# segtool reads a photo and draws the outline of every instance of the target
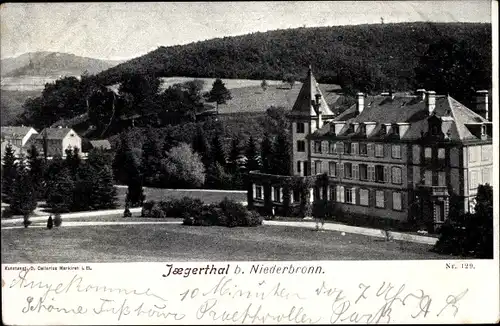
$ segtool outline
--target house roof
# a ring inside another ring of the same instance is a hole
[[[106,150],[111,149],[111,145],[109,141],[110,140],[105,139],[103,140],[91,140],[89,141],[93,148],[99,148],[104,149]]]
[[[43,139],[44,137],[47,139],[58,139],[62,140],[63,138],[67,136],[68,133],[72,131],[75,132],[70,128],[44,128],[37,137],[37,139]]]
[[[291,112],[291,115],[308,116],[318,116],[316,111],[311,103],[311,101],[316,99],[316,94],[321,96],[319,100],[322,114],[327,115],[333,115],[333,113],[326,102],[325,99],[313,74],[310,66],[309,68],[307,76],[300,90]]]
[[[1,135],[2,139],[21,139],[25,137],[31,129],[34,129],[31,127],[17,126],[2,126],[1,129]]]
[[[383,95],[369,96],[365,97],[364,108],[360,114],[357,113],[356,103],[335,118],[331,123],[327,123],[314,134],[319,135],[324,135],[330,132],[331,124],[334,122],[345,121],[346,123],[338,135],[341,136],[350,136],[354,134],[349,126],[353,123],[361,123],[374,122],[376,126],[370,137],[382,137],[381,128],[383,124],[408,123],[409,125],[407,132],[402,135],[401,139],[418,139],[429,130],[427,121],[430,117],[426,105],[425,101],[417,96],[406,94],[400,94],[392,97]],[[450,140],[461,141],[478,139],[471,131],[468,126],[469,124],[480,123],[488,123],[487,120],[463,105],[453,98],[449,96],[436,95],[435,108],[433,116],[441,120],[442,131]]]

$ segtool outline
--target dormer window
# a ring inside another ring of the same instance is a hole
[[[433,136],[438,135],[438,127],[435,125],[434,124],[431,128],[431,133]]]
[[[395,125],[391,128],[393,129],[393,133],[396,135],[397,135],[401,134],[399,132],[399,126],[397,125]]]
[[[487,130],[486,125],[482,125],[481,128],[481,136],[486,136],[487,132]]]
[[[386,134],[387,129],[386,126],[387,125],[382,125],[381,128],[381,132],[382,134]]]
[[[335,124],[330,124],[330,134],[331,132],[334,136],[336,134],[335,131]]]
[[[366,126],[365,124],[361,124],[360,127],[360,134],[362,135],[366,135]]]

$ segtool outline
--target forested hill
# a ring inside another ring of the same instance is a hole
[[[467,23],[433,23],[420,22],[416,23],[381,24],[291,29],[220,38],[177,46],[161,47],[145,55],[116,66],[99,74],[100,80],[108,85],[121,80],[126,73],[146,73],[163,76],[216,77],[224,78],[279,79],[291,74],[298,80],[303,76],[309,64],[311,64],[320,82],[335,83],[367,91],[391,88],[395,90],[407,90],[418,86],[415,69],[431,45],[440,44],[453,47],[457,44],[462,44],[462,48],[473,49],[475,64],[484,70],[484,76],[491,75],[491,24]],[[485,83],[491,83],[487,77]]]

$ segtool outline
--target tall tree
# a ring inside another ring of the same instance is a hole
[[[32,145],[28,150],[27,162],[29,169],[29,175],[31,179],[32,183],[37,194],[39,194],[42,189],[43,183],[43,179],[45,167],[45,161],[41,158],[39,153],[35,145]]]
[[[196,134],[193,139],[192,146],[193,150],[198,153],[201,157],[201,159],[206,168],[209,166],[210,160],[210,150],[209,146],[204,130],[199,125],[197,128]]]
[[[219,104],[225,104],[228,100],[232,99],[231,92],[227,89],[225,85],[220,78],[217,78],[214,82],[210,91],[206,96],[206,100],[209,102],[216,102],[216,110],[218,114],[218,110]]]
[[[69,170],[66,167],[61,169],[55,179],[51,184],[47,196],[47,203],[53,212],[61,213],[70,211],[73,204],[73,195],[75,186],[73,179]]]
[[[268,134],[266,133],[263,138],[261,145],[261,151],[262,171],[265,173],[272,173],[273,164],[274,162],[273,158],[274,156],[274,152],[273,143]]]
[[[37,206],[37,197],[36,192],[29,174],[25,164],[24,163],[24,158],[21,154],[17,167],[17,175],[10,202],[10,208],[13,214],[18,214],[23,215],[26,219],[34,210]]]
[[[257,150],[257,146],[253,136],[250,136],[249,140],[247,144],[245,153],[246,159],[246,169],[247,171],[258,170],[261,168],[259,158],[259,154]]]
[[[91,195],[91,202],[94,209],[110,209],[116,207],[116,189],[113,182],[113,174],[111,168],[108,166],[103,166],[98,172],[93,187],[93,191]]]
[[[221,139],[221,134],[217,133],[212,139],[211,149],[211,153],[212,161],[218,163],[225,168],[226,164],[226,157],[223,145]]]
[[[157,134],[152,128],[148,128],[146,134],[146,138],[144,142],[142,147],[141,170],[144,176],[144,181],[146,185],[157,186],[160,180],[161,168],[161,161],[164,157],[162,149]]]
[[[94,209],[92,200],[95,189],[94,185],[100,181],[97,178],[98,169],[97,171],[92,165],[85,163],[78,166],[76,174],[74,177],[73,200],[71,204],[70,211],[84,211]]]
[[[80,155],[79,150],[76,146],[72,149],[70,148],[65,150],[66,156],[66,157],[65,161],[67,166],[73,177],[74,178],[75,178],[79,167],[81,163],[81,159]]]
[[[2,171],[2,192],[5,196],[1,199],[9,202],[11,198],[14,189],[15,181],[17,174],[17,167],[15,154],[11,144],[9,142],[6,147],[4,156],[3,160]]]
[[[231,148],[228,159],[227,169],[228,173],[230,173],[232,177],[232,189],[242,189],[244,184],[243,181],[243,176],[240,164],[241,154],[242,150],[239,143],[239,141],[236,137],[232,139]]]
[[[272,156],[272,169],[275,174],[282,175],[290,175],[291,169],[291,144],[285,131],[281,131],[277,136],[275,142],[274,148],[274,152]]]

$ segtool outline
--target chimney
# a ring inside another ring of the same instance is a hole
[[[436,99],[436,93],[433,91],[427,91],[426,102],[426,106],[429,116],[432,115],[435,109]]]
[[[476,113],[478,114],[487,120],[489,120],[489,116],[488,97],[488,91],[486,90],[478,90],[476,93]]]
[[[426,90],[424,89],[417,89],[416,92],[420,100],[425,100],[426,96]]]
[[[357,95],[357,113],[358,115],[361,114],[364,109],[364,94],[360,92],[358,92]]]

